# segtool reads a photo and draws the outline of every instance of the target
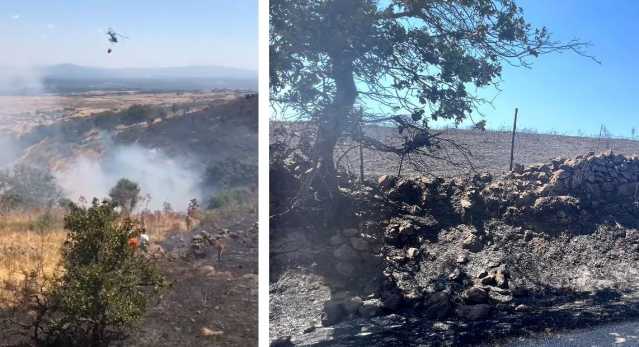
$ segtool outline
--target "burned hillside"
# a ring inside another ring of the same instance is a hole
[[[22,294],[22,288],[52,283],[64,274],[63,249],[69,233],[65,223],[72,202],[83,209],[95,198],[116,201],[118,218],[130,218],[144,231],[145,249],[137,248],[143,237],[119,239],[119,244],[136,256],[157,266],[169,285],[158,298],[154,297],[138,324],[116,328],[117,345],[138,346],[174,345],[205,346],[213,343],[220,346],[253,345],[257,340],[257,95],[225,91],[198,99],[197,103],[170,104],[144,103],[85,115],[67,116],[45,124],[34,122],[23,132],[14,131],[0,137],[8,152],[2,158],[0,176],[0,259],[0,345],[21,346],[35,341],[32,330],[34,302]],[[122,195],[113,193],[121,181],[127,182]],[[175,93],[167,93],[166,97],[169,101]],[[42,339],[50,336],[40,331]],[[208,235],[204,243],[201,235]]]
[[[115,175],[126,174],[144,176],[144,172],[151,172],[159,175],[157,180],[168,181],[160,185],[184,186],[180,204],[185,204],[192,196],[206,201],[217,192],[240,187],[254,187],[257,183],[257,95],[236,93],[231,95],[227,93],[207,104],[162,106],[154,105],[134,105],[120,111],[99,112],[88,116],[66,118],[51,124],[36,126],[26,133],[12,133],[2,136],[3,141],[10,145],[4,165],[27,165],[51,171],[63,183],[79,179],[88,190],[81,195],[102,194],[107,187],[96,187],[114,183]],[[156,200],[161,199],[164,194],[154,188],[155,195]],[[171,203],[176,206],[177,201],[173,199]]]

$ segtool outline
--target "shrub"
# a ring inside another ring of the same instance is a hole
[[[246,164],[236,159],[227,159],[208,167],[204,175],[204,184],[207,186],[212,186],[225,188],[229,188],[256,184],[258,177],[258,170],[255,163]]]
[[[68,235],[63,248],[63,275],[54,281],[44,298],[37,297],[36,321],[32,325],[34,339],[39,345],[54,346],[108,346],[111,342],[124,338],[124,332],[142,317],[147,307],[150,295],[161,289],[165,282],[154,265],[144,257],[138,254],[128,246],[130,231],[135,229],[135,224],[129,219],[119,220],[113,202],[94,200],[89,209],[73,205],[70,212],[64,220]]]
[[[248,191],[243,189],[231,189],[229,190],[221,191],[209,200],[208,207],[210,209],[216,209],[224,207],[233,206],[241,206],[249,203],[251,198]]]
[[[55,178],[51,175],[49,171],[25,165],[19,165],[10,169],[0,172],[0,207],[3,212],[19,209],[27,209],[49,207],[53,205],[62,195],[59,188],[55,182]]]
[[[154,113],[154,109],[148,105],[131,105],[127,110],[123,112],[121,118],[121,122],[126,125],[130,125],[151,120]]]
[[[92,118],[94,122],[94,126],[104,130],[111,130],[115,128],[119,124],[120,118],[112,111],[106,111],[95,114]]]
[[[119,206],[124,209],[125,214],[130,213],[135,208],[137,204],[140,199],[140,188],[138,184],[132,181],[125,178],[121,178],[117,183],[110,191],[109,195],[112,200]]]

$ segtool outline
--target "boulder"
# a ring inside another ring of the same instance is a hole
[[[292,343],[291,338],[291,336],[284,336],[275,339],[271,341],[270,346],[271,347],[292,347],[296,346]]]
[[[577,219],[580,209],[580,200],[572,196],[561,195],[559,196],[550,196],[537,198],[533,206],[533,211],[536,216],[543,218],[546,223],[554,223],[567,224]]]
[[[437,319],[441,319],[445,318],[450,314],[452,307],[451,299],[450,298],[450,294],[444,291],[440,291],[431,295],[426,299],[424,303],[425,311],[426,315],[432,318]]]
[[[457,264],[464,264],[468,262],[468,256],[465,254],[461,254],[457,256],[456,261]]]
[[[462,241],[462,247],[472,252],[477,252],[481,250],[482,246],[482,244],[480,238],[475,234],[470,232],[466,232]]]
[[[402,302],[402,298],[400,294],[395,292],[385,292],[382,296],[382,303],[383,307],[387,309],[392,311],[397,310],[400,306]]]
[[[490,314],[492,310],[491,306],[487,304],[478,304],[476,305],[458,305],[455,310],[455,314],[460,318],[467,320],[474,321],[481,320],[487,318]]]
[[[359,310],[363,304],[363,301],[361,297],[357,296],[356,296],[354,297],[353,297],[348,300],[344,301],[343,305],[345,310],[348,314],[356,314]]]
[[[462,296],[467,303],[474,304],[480,304],[488,302],[489,296],[487,291],[480,287],[472,287],[463,292]]]
[[[360,237],[352,237],[350,240],[352,248],[359,251],[368,251],[369,249],[369,243],[365,240]]]
[[[370,318],[379,315],[382,311],[383,304],[380,299],[374,298],[376,299],[372,299],[364,300],[361,305],[359,309],[359,313],[361,317]]]
[[[534,236],[534,233],[530,230],[526,230],[524,233],[524,241],[528,242],[532,240]]]
[[[347,313],[342,303],[338,301],[331,300],[326,302],[322,313],[321,320],[323,326],[330,326],[340,322],[345,318]]]
[[[392,200],[401,201],[408,204],[416,204],[420,202],[422,194],[422,191],[420,187],[415,181],[408,179],[400,179],[397,183],[395,187],[389,191],[389,195]]]
[[[512,295],[511,295],[507,292],[498,291],[494,290],[489,290],[488,292],[488,296],[492,302],[505,304],[506,303],[510,303],[513,299]]]
[[[458,268],[456,268],[449,274],[448,279],[452,281],[458,281],[462,279],[463,272]]]
[[[494,275],[496,286],[502,288],[508,288],[508,272],[504,270],[497,270]]]

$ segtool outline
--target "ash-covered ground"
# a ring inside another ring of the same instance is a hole
[[[324,216],[316,206],[273,221],[271,229],[271,337],[273,345],[464,345],[499,343],[503,338],[553,332],[639,317],[639,298],[637,288],[639,257],[639,158],[608,153],[590,153],[569,158],[558,158],[500,175],[486,173],[446,179],[415,175],[401,178],[388,175],[365,185],[358,185],[354,180],[342,179],[342,194],[338,215]],[[281,211],[285,195],[296,190],[290,187],[305,167],[297,162],[284,160],[271,168],[272,209]],[[329,227],[325,220],[332,218],[343,222]]]

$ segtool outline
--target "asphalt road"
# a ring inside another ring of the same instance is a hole
[[[507,347],[577,347],[588,346],[593,347],[616,346],[639,346],[639,322],[628,322],[615,324],[603,325],[588,329],[574,330],[541,337],[512,339],[496,346]]]

